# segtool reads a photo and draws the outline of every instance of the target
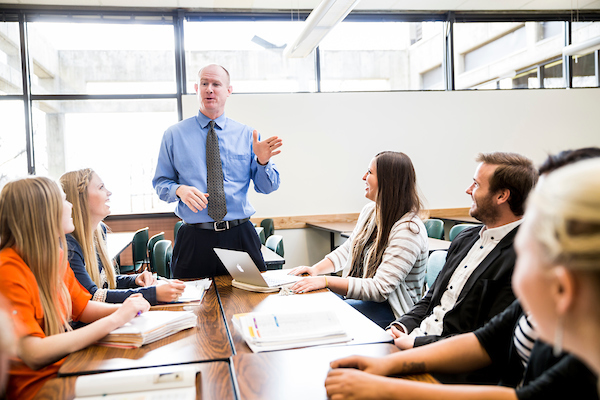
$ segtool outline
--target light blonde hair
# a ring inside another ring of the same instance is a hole
[[[33,273],[37,284],[44,316],[44,333],[49,336],[71,330],[69,323],[72,311],[71,298],[63,279],[67,266],[67,257],[60,248],[66,249],[66,241],[62,225],[63,204],[62,193],[56,182],[46,177],[31,177],[7,183],[0,194],[0,249],[13,248]]]
[[[89,206],[88,188],[94,171],[88,168],[65,173],[60,179],[64,191],[68,201],[72,203],[73,207],[73,220],[75,229],[72,233],[73,237],[77,240],[82,249],[86,270],[90,277],[100,289],[102,286],[97,257],[99,256],[105,271],[108,284],[110,289],[116,288],[116,276],[113,263],[110,257],[109,257],[102,223],[96,227],[92,226],[91,217]]]
[[[532,194],[528,204],[532,209],[532,215],[528,215],[531,220],[535,240],[542,245],[545,254],[550,264],[560,264],[574,270],[582,270],[600,273],[600,159],[592,159],[579,162],[559,169],[547,175]]]

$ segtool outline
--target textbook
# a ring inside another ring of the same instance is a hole
[[[334,312],[328,310],[315,312],[290,312],[237,314],[233,316],[232,321],[237,330],[241,334],[252,351],[257,352],[287,349],[335,343],[346,342],[352,339],[348,334]]]
[[[128,370],[82,376],[78,377],[75,384],[75,393],[76,399],[85,400],[120,400],[131,399],[142,400],[159,399],[196,400],[196,382],[197,368],[191,365],[171,366]]]
[[[134,318],[129,322],[121,327],[116,329],[99,341],[96,344],[108,346],[128,348],[134,348],[151,343],[183,330],[190,328],[195,327],[197,323],[197,316],[192,311],[148,311]]]

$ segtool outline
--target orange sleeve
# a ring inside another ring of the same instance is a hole
[[[67,267],[65,272],[64,281],[69,291],[71,297],[72,305],[72,316],[73,320],[78,321],[82,313],[87,306],[88,303],[92,297],[79,282],[75,277],[73,271],[70,267]]]
[[[9,312],[15,323],[17,330],[17,334],[21,337],[30,335],[40,337],[45,337],[42,327],[43,323],[43,312],[39,296],[39,292],[35,278],[29,269],[19,256],[11,249],[4,249],[0,254],[0,291],[10,303]]]

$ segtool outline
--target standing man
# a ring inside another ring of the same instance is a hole
[[[425,296],[408,312],[392,323],[388,328],[399,348],[406,349],[434,342],[457,334],[474,331],[513,302],[515,298],[511,286],[511,279],[516,257],[513,247],[513,242],[524,211],[524,203],[530,191],[537,181],[538,174],[530,160],[518,154],[499,152],[479,155],[476,159],[479,163],[472,183],[465,192],[471,196],[472,204],[469,213],[485,225],[467,229],[454,239],[448,251],[445,265]]]
[[[168,128],[162,139],[153,185],[160,199],[169,202],[178,201],[175,212],[184,222],[178,233],[171,266],[173,276],[179,278],[198,278],[228,274],[212,248],[219,247],[246,251],[261,270],[266,269],[260,250],[261,243],[249,218],[255,211],[248,200],[247,195],[251,179],[257,192],[267,194],[279,188],[279,173],[270,158],[280,153],[282,140],[275,136],[261,141],[258,132],[225,116],[224,111],[226,100],[232,92],[229,74],[225,68],[212,64],[200,69],[195,87],[200,106],[198,114],[194,117],[186,119]]]

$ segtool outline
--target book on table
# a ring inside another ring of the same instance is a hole
[[[157,399],[164,400],[170,399],[177,400],[196,400],[196,377],[198,370],[194,365],[178,365],[171,366],[128,370],[82,376],[78,377],[75,384],[75,393],[76,399],[87,400],[124,400],[128,399],[145,400]]]
[[[232,321],[235,327],[239,331],[250,348],[254,352],[277,350],[344,342],[352,340],[337,317],[334,311],[327,310],[314,312],[278,312],[274,313],[262,312],[233,315]]]
[[[134,318],[129,322],[121,327],[114,330],[109,334],[96,343],[100,345],[129,348],[134,348],[157,341],[183,330],[197,326],[197,317],[195,313],[191,311],[148,311]]]

